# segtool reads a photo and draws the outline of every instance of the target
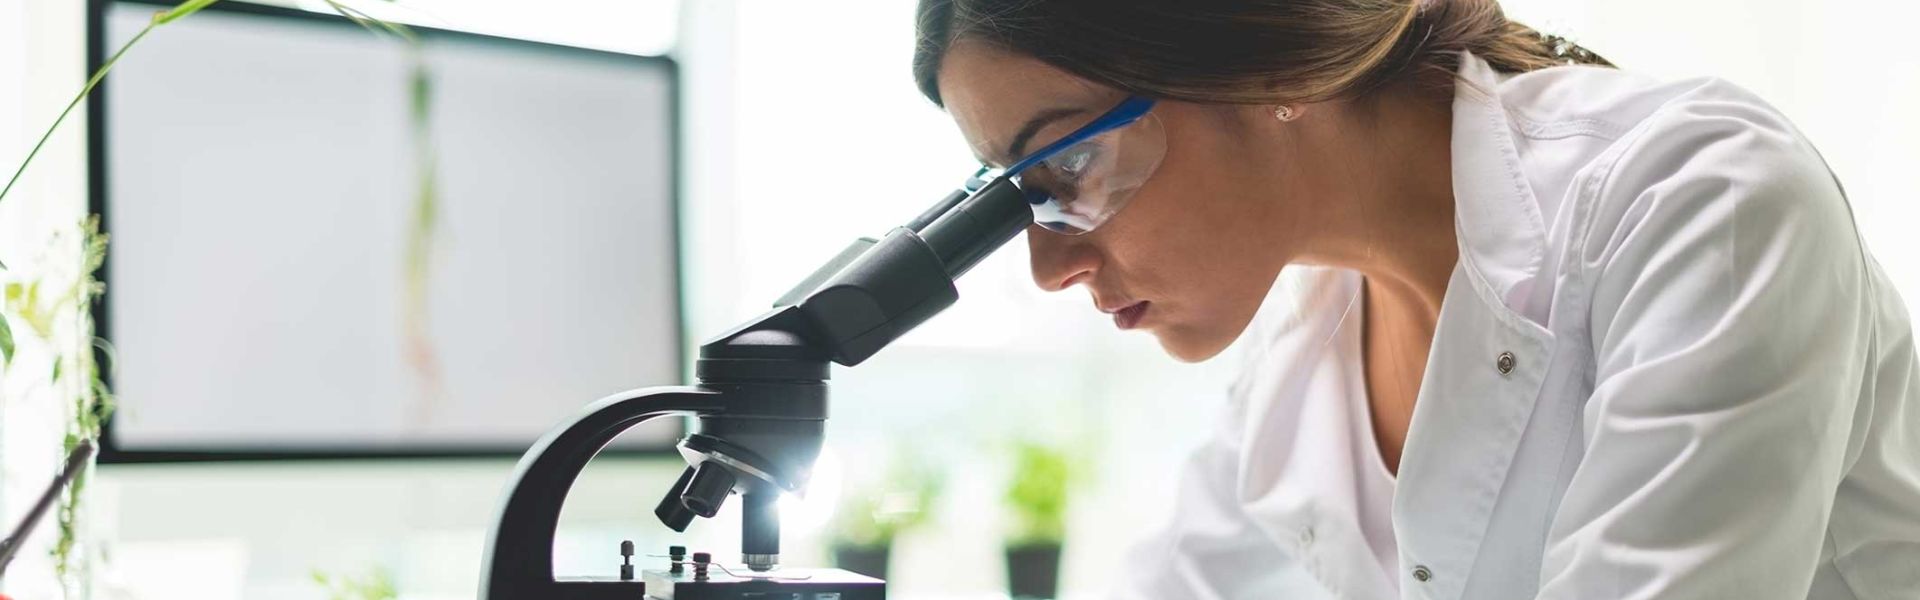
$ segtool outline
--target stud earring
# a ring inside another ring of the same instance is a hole
[[[1297,116],[1296,112],[1292,107],[1285,105],[1275,106],[1273,113],[1279,121],[1286,122],[1293,120]]]

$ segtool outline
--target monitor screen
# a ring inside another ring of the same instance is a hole
[[[631,388],[679,383],[682,371],[675,195],[675,70],[668,60],[426,30],[415,47],[343,20],[285,9],[205,10],[153,32],[119,62],[95,103],[95,202],[112,239],[101,331],[118,350],[111,381],[120,401],[108,442],[118,453],[520,452],[546,431],[597,398]],[[106,3],[96,43],[110,51],[145,27],[156,6],[124,1]],[[624,438],[623,443],[663,446],[677,434],[678,424],[653,424]]]

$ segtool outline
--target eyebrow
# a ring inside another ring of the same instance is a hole
[[[1005,159],[1003,163],[1010,164],[1026,154],[1026,147],[1040,130],[1046,126],[1062,119],[1088,112],[1086,108],[1055,108],[1040,112],[1029,119],[1015,134],[1007,148],[1000,156]]]

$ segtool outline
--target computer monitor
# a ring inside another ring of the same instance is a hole
[[[684,371],[676,220],[676,71],[672,61],[423,28],[417,48],[333,15],[227,2],[156,30],[119,62],[90,105],[93,203],[112,239],[99,327],[117,350],[110,378],[120,405],[104,441],[103,460],[113,462],[261,457],[517,454],[583,404],[623,389],[679,383]],[[145,26],[161,4],[120,0],[96,3],[92,26],[95,63]],[[663,422],[629,434],[622,447],[667,447],[680,425]]]

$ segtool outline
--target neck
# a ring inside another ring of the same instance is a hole
[[[1449,102],[1435,102],[1430,94],[1384,92],[1363,105],[1349,104],[1306,126],[1322,129],[1302,133],[1331,142],[1318,160],[1327,190],[1340,190],[1320,196],[1328,199],[1314,237],[1305,246],[1298,261],[1354,269],[1365,276],[1379,306],[1429,324],[1435,321],[1458,255],[1451,167],[1451,115]]]

